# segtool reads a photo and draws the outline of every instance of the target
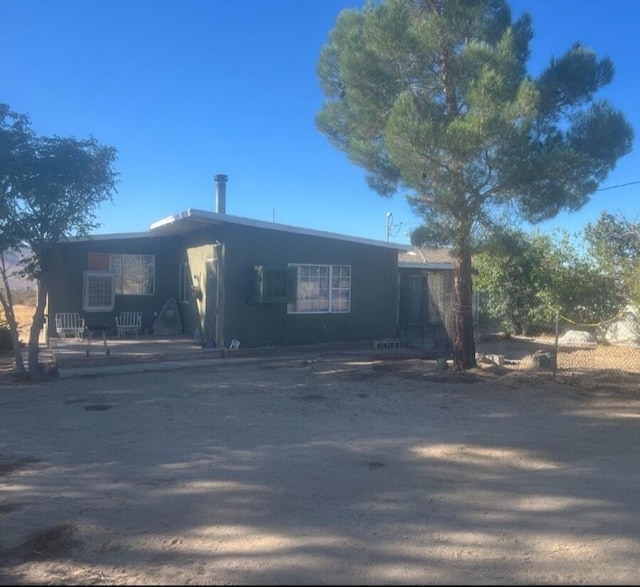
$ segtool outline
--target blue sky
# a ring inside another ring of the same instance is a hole
[[[362,7],[365,0],[0,0],[0,16],[4,24],[0,42],[0,100],[18,112],[29,114],[35,131],[44,135],[93,137],[118,149],[119,186],[113,200],[99,208],[100,233],[144,231],[155,221],[188,208],[214,210],[215,197],[214,174],[227,173],[227,214],[382,240],[387,238],[387,213],[392,212],[391,241],[408,244],[408,232],[421,224],[401,195],[386,200],[367,188],[363,170],[354,166],[317,131],[313,120],[323,101],[315,70],[320,50],[341,9]],[[512,0],[514,19],[526,10],[531,14],[535,33],[529,70],[535,75],[554,57],[562,54],[577,40],[612,59],[617,69],[613,83],[601,94],[622,110],[640,138],[640,87],[639,54],[635,47],[640,14],[640,1],[626,0]],[[561,215],[540,226],[544,231],[559,227],[573,232],[596,220],[602,209],[637,220],[640,183],[597,192],[581,212]],[[623,157],[601,188],[607,188],[640,181],[640,150]]]

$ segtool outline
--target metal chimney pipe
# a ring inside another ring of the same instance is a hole
[[[226,214],[226,184],[228,180],[228,176],[224,174],[214,174],[214,180],[216,184],[215,208],[215,212],[221,214]]]

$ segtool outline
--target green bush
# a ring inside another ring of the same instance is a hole
[[[517,335],[534,335],[553,331],[557,311],[582,326],[610,319],[624,306],[626,296],[616,280],[599,267],[572,242],[568,233],[561,231],[554,237],[537,232],[528,233],[514,229],[496,233],[484,243],[484,247],[474,260],[478,273],[473,286],[480,292],[484,310],[490,319],[498,321],[504,331]]]

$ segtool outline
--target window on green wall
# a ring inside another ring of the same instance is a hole
[[[154,295],[155,291],[155,255],[123,254],[114,255],[112,253],[109,257],[110,270],[115,274],[115,280],[116,294],[123,295]]]
[[[351,273],[351,267],[347,265],[325,265],[291,264],[290,266],[297,268],[297,298],[295,303],[288,304],[288,313],[350,313]]]
[[[83,275],[83,310],[87,312],[97,312],[112,311],[115,306],[115,285],[114,276],[111,272],[99,271],[85,271]]]
[[[155,295],[155,255],[128,254],[89,253],[88,266],[89,271],[108,271],[113,274],[116,295]]]

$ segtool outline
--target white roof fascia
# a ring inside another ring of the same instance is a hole
[[[173,215],[168,216],[162,219],[152,223],[148,229],[152,231],[173,224],[182,219],[186,219],[195,216],[204,216],[206,212],[195,210],[190,208],[186,210]],[[204,220],[208,218],[206,218],[200,218]]]
[[[430,269],[454,269],[454,263],[439,263],[435,262],[417,263],[403,262],[399,261],[398,266],[400,268]]]
[[[187,209],[186,211],[170,216],[153,223],[150,227],[151,231],[170,225],[183,219],[191,218],[213,224],[230,223],[259,228],[312,236],[336,239],[356,243],[409,251],[414,248],[410,245],[404,245],[376,240],[305,228],[229,215],[194,209]]]
[[[65,237],[59,241],[59,243],[106,240],[119,240],[139,238],[156,238],[161,235],[154,234],[146,231],[144,232],[118,233],[104,234],[94,234],[86,236],[71,236]]]

